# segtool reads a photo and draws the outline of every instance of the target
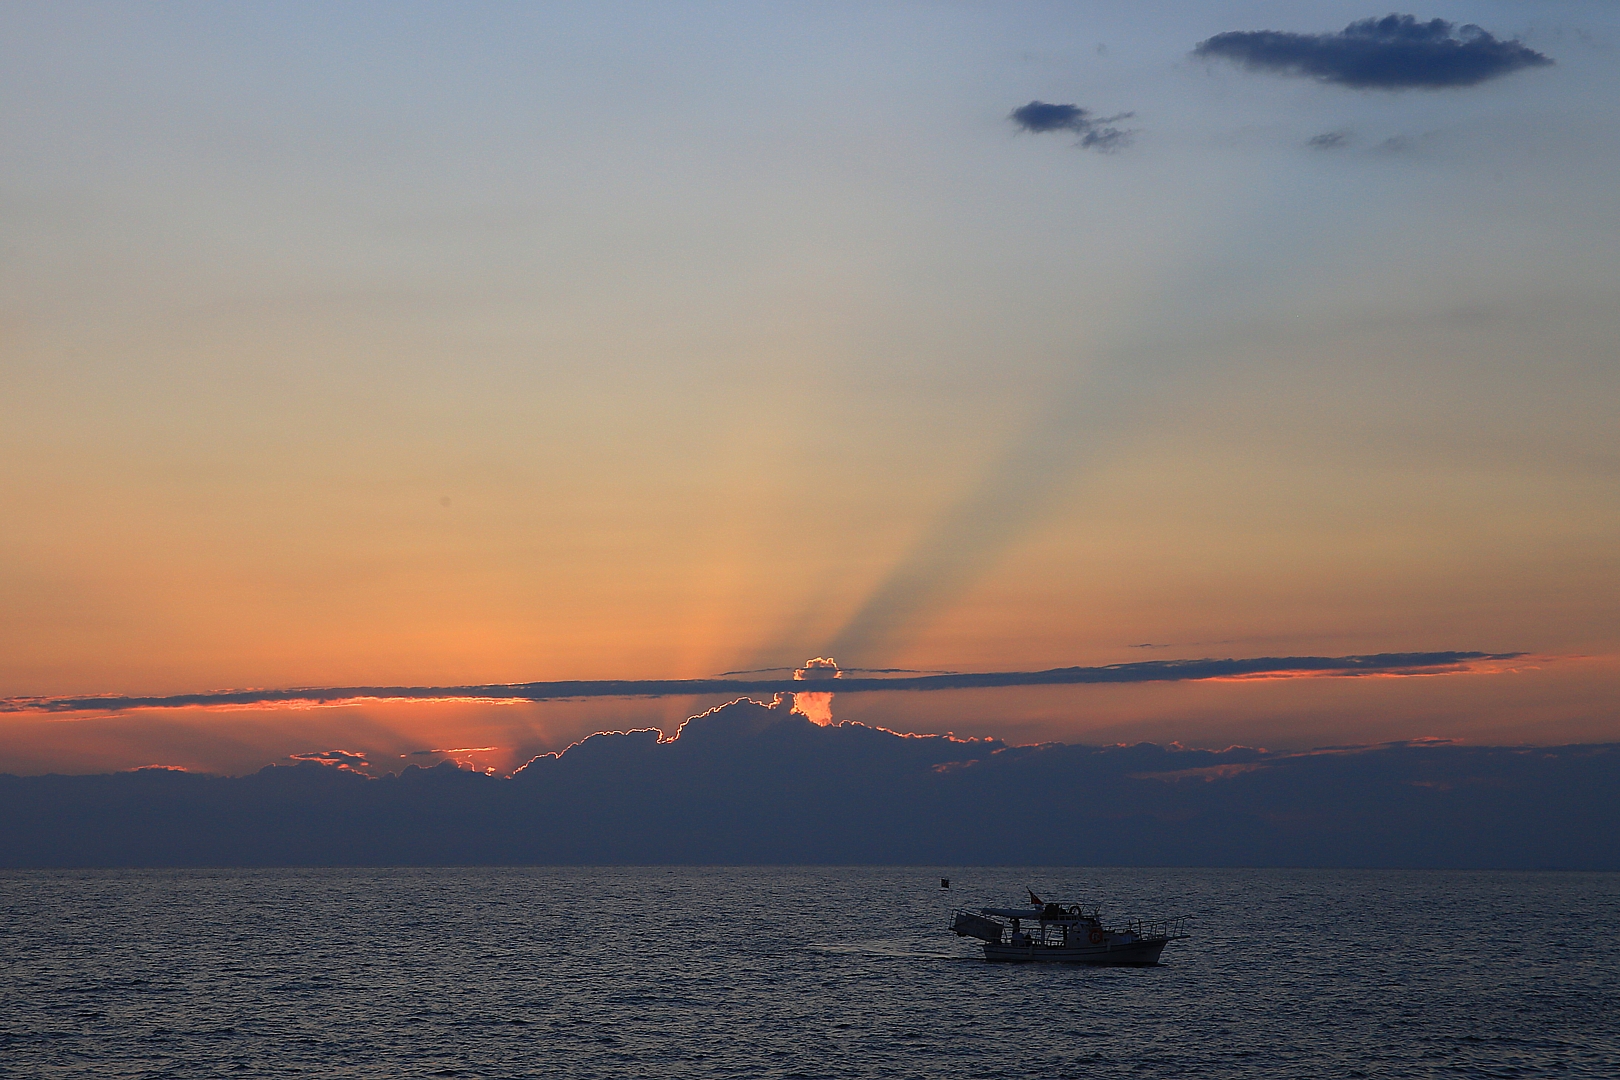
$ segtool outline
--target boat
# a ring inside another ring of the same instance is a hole
[[[950,929],[958,936],[981,939],[986,960],[1004,962],[1058,962],[1097,965],[1155,965],[1168,942],[1186,938],[1186,917],[1149,920],[1131,919],[1118,926],[1104,926],[1097,908],[1087,909],[1080,904],[1045,903],[1031,891],[1029,907],[957,909]]]

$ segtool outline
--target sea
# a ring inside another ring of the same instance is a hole
[[[534,868],[0,871],[0,1076],[37,1078],[402,1077],[985,1078],[1620,1077],[1620,874],[1002,867]],[[1100,905],[1104,916],[1190,915],[1190,938],[1170,944],[1158,966],[1126,969],[985,963],[975,942],[947,931],[952,908],[1019,904],[1029,889],[1049,900]]]

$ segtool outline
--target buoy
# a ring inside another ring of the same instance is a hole
[[[940,887],[943,889],[948,889],[950,886],[950,879],[946,878],[940,878]]]

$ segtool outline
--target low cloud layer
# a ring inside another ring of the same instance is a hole
[[[1071,132],[1079,136],[1078,146],[1103,152],[1114,152],[1128,145],[1132,136],[1131,131],[1112,126],[1135,115],[1129,112],[1103,117],[1073,104],[1048,103],[1035,100],[1012,111],[1008,118],[1020,129],[1035,134],[1062,132]]]
[[[95,776],[0,777],[0,866],[371,865],[676,863],[1417,866],[1620,869],[1620,746],[1481,747],[1426,741],[1283,754],[1247,747],[1206,750],[1148,744],[1010,746],[1000,740],[900,734],[859,724],[816,725],[780,702],[770,705],[743,699],[690,719],[673,740],[649,730],[597,734],[503,778],[445,764],[374,778],[309,762],[232,778],[153,769]]]
[[[1471,86],[1530,67],[1550,65],[1555,61],[1515,40],[1501,40],[1474,24],[1460,26],[1438,18],[1421,23],[1414,16],[1393,14],[1351,22],[1343,31],[1311,34],[1268,30],[1223,32],[1197,44],[1192,54],[1198,57],[1231,61],[1251,70],[1312,78],[1322,82],[1363,89],[1453,88]]]
[[[540,701],[606,697],[649,698],[804,692],[804,679],[707,678],[639,680],[581,680],[451,686],[363,686],[227,691],[161,696],[104,696],[0,699],[0,713],[61,713],[118,711],[135,709],[244,706],[302,703],[326,704],[361,700],[445,700]],[[1030,671],[935,674],[889,678],[841,677],[836,681],[836,693],[958,690],[1031,686],[1133,683],[1321,675],[1396,675],[1470,670],[1484,662],[1513,660],[1524,654],[1451,651],[1332,657],[1275,657],[1149,661],[1092,667],[1072,667]]]

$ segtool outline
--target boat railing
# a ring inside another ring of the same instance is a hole
[[[1130,919],[1118,928],[1141,938],[1153,939],[1162,938],[1176,939],[1188,936],[1186,926],[1189,916],[1152,919]]]

